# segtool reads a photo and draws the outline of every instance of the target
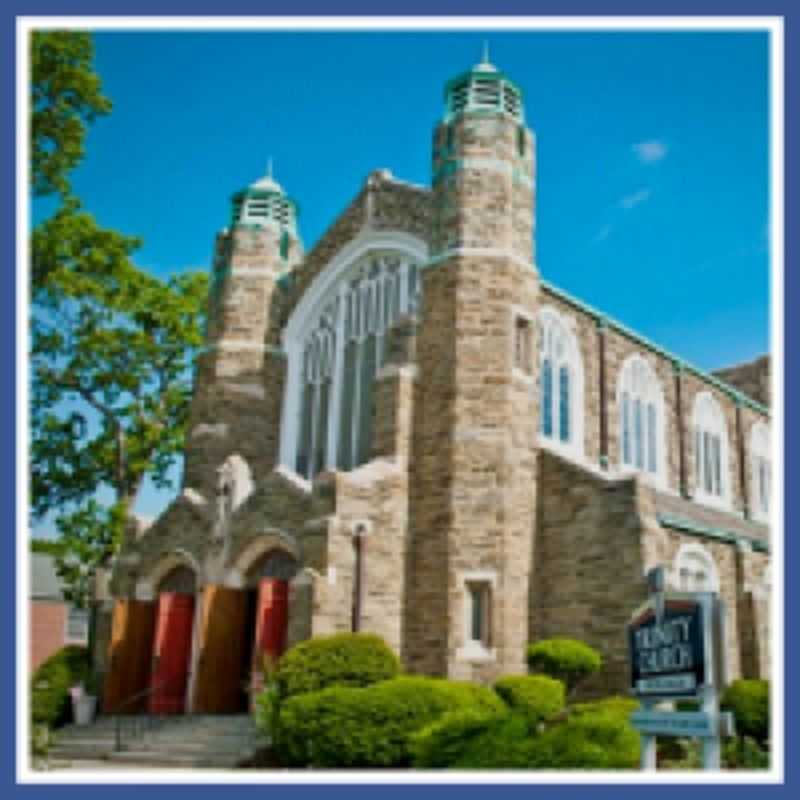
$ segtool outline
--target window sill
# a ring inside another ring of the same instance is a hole
[[[465,646],[456,650],[456,660],[461,662],[476,663],[490,663],[496,661],[497,656],[495,648],[487,648],[476,642],[470,642]]]

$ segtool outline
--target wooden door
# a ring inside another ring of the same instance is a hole
[[[130,702],[134,696],[145,692],[149,684],[155,622],[155,603],[125,599],[116,600],[113,611],[111,637],[109,646],[108,671],[106,675],[103,698],[103,709],[105,713],[139,713],[147,706],[144,694],[137,700]]]
[[[199,635],[200,647],[194,696],[193,710],[198,713],[235,713],[246,709],[245,693],[241,676],[241,667],[245,652],[247,597],[246,591],[208,584],[203,590]]]
[[[264,578],[259,581],[256,627],[256,644],[257,656],[256,667],[260,670],[265,654],[275,661],[282,655],[286,648],[288,625],[288,581],[274,578]]]
[[[195,603],[193,594],[166,592],[159,595],[152,668],[151,686],[152,692],[149,701],[149,713],[166,714],[184,713],[185,708],[185,699],[192,642],[192,634]]]

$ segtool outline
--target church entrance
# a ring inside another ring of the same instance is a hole
[[[264,670],[276,662],[286,649],[288,629],[288,610],[289,582],[299,568],[297,561],[288,553],[276,549],[266,553],[252,565],[246,576],[250,615],[248,622],[250,647],[244,665],[243,682],[248,688],[249,697],[245,702],[246,707],[251,707],[255,697],[263,687]]]
[[[176,566],[163,580],[159,586],[150,684],[151,693],[149,697],[148,712],[155,714],[176,714],[184,712],[190,662],[195,608],[195,576],[192,570],[184,566]]]
[[[298,570],[299,564],[289,553],[274,548],[260,556],[245,573],[244,588],[235,588],[219,585],[205,585],[200,601],[198,639],[200,646],[197,661],[193,708],[195,713],[237,713],[249,710],[257,694],[263,687],[263,671],[265,658],[275,661],[286,649],[288,626],[288,582]]]

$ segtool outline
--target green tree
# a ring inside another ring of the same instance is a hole
[[[55,213],[36,227],[31,234],[31,480],[33,521],[54,513],[64,549],[56,564],[73,602],[84,604],[91,570],[116,550],[147,475],[161,488],[170,486],[169,472],[183,448],[190,399],[193,364],[203,338],[207,275],[189,272],[163,281],[134,264],[132,256],[140,240],[102,227],[69,192],[68,172],[81,160],[87,122],[111,108],[92,69],[92,43],[88,33],[50,32],[33,36],[31,180],[34,194],[59,193],[62,203]]]
[[[103,95],[100,79],[93,69],[94,48],[90,33],[70,31],[34,31],[30,40],[31,72],[30,122],[31,130],[31,167],[30,178],[34,194],[40,196],[55,193],[66,195],[71,191],[67,175],[84,157],[84,143],[88,124],[111,110],[111,102]]]

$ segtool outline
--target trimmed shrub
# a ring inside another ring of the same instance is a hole
[[[737,736],[745,736],[750,737],[763,744],[769,738],[770,720],[770,689],[769,682],[764,680],[742,679],[732,682],[725,691],[721,700],[721,709],[732,711],[735,717]]]
[[[410,744],[414,766],[418,768],[495,769],[524,769],[529,765],[531,744],[529,723],[522,715],[510,713],[495,714],[469,709],[449,713],[412,736]]]
[[[531,740],[530,761],[528,766],[538,769],[635,769],[639,767],[640,751],[640,737],[636,730],[616,713],[609,711],[598,711],[573,716],[549,729],[539,736]]]
[[[569,714],[578,716],[589,713],[604,712],[608,712],[621,717],[627,721],[631,713],[639,709],[640,705],[639,701],[633,698],[621,696],[610,696],[594,701],[572,705]]]
[[[432,678],[401,677],[364,688],[334,687],[318,692],[296,695],[282,702],[274,746],[283,760],[289,766],[348,767],[396,767],[410,765],[410,735],[451,711],[470,709],[490,713],[503,713],[503,702],[489,689],[475,685]]]
[[[31,679],[31,710],[33,723],[54,727],[64,724],[71,718],[71,703],[69,689],[79,683],[91,684],[89,657],[87,648],[79,646],[67,646],[56,653],[39,666]]]
[[[397,676],[400,671],[400,660],[379,636],[369,634],[344,633],[310,639],[295,646],[282,657],[274,677],[279,696],[283,699],[300,694],[319,691],[331,687],[365,687]]]
[[[723,764],[726,768],[746,770],[759,769],[768,769],[770,765],[770,753],[752,738],[744,736],[728,740],[723,745]]]
[[[598,652],[584,643],[577,640],[554,638],[539,641],[527,647],[527,661],[532,672],[545,674],[557,680],[563,681],[567,688],[568,692],[572,691],[583,678],[598,671],[602,665],[602,658]]]
[[[565,688],[562,682],[544,675],[516,676],[502,677],[495,685],[495,690],[511,709],[525,717],[531,729],[535,731],[537,725],[564,709],[565,703]]]

